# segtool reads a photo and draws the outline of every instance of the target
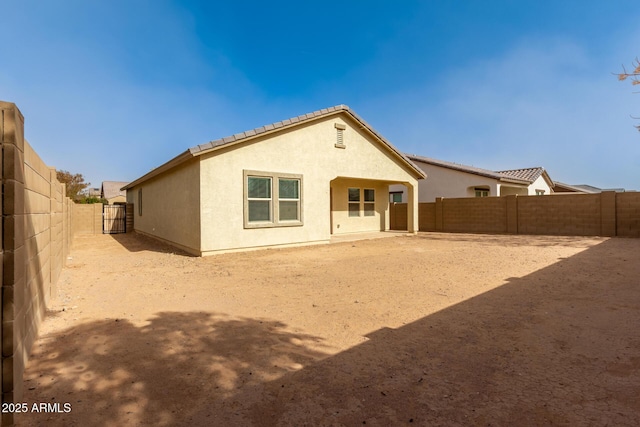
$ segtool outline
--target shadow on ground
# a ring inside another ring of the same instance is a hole
[[[320,338],[285,331],[285,325],[278,322],[253,319],[234,319],[227,316],[207,313],[158,313],[147,325],[138,327],[123,319],[108,319],[75,327],[40,341],[29,363],[37,365],[24,380],[30,402],[50,402],[71,403],[72,411],[68,414],[31,414],[18,422],[46,425],[160,425],[191,424],[187,420],[194,411],[230,401],[236,391],[256,386],[300,368],[323,356],[321,352],[309,350],[310,345],[321,345]],[[204,417],[217,415],[213,412]]]
[[[188,253],[176,247],[153,238],[149,237],[134,232],[132,233],[114,234],[108,235],[112,238],[130,252],[153,251],[151,252],[169,253],[189,257],[194,257],[194,255]]]
[[[236,319],[205,313],[160,313],[143,327],[112,319],[79,326],[39,342],[25,384],[29,401],[45,399],[74,404],[70,414],[30,414],[17,419],[23,425],[221,425],[296,425],[374,425],[601,425],[634,426],[640,424],[640,241],[613,238],[525,277],[512,279],[503,286],[396,329],[382,328],[368,335],[369,341],[331,356],[315,349],[323,343],[319,337],[293,333],[281,322],[252,319]],[[570,265],[577,274],[564,274]]]

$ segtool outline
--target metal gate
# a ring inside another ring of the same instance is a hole
[[[103,234],[111,234],[126,233],[126,205],[105,205],[103,207]]]

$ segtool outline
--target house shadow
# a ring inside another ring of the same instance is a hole
[[[601,425],[634,426],[640,424],[640,340],[637,327],[640,323],[640,240],[633,239],[610,239],[529,275],[510,279],[502,286],[395,329],[382,328],[367,335],[367,341],[332,356],[322,349],[322,338],[290,331],[289,326],[274,320],[238,319],[212,313],[160,313],[142,327],[124,321],[106,320],[71,328],[40,344],[33,359],[37,365],[26,379],[27,398],[72,402],[73,411],[67,414],[29,414],[18,417],[19,425],[127,425],[297,426],[412,425]]]
[[[136,252],[149,251],[154,252],[176,254],[174,255],[189,257],[195,257],[195,256],[177,247],[153,238],[134,232],[129,233],[113,234],[107,235],[109,236],[123,247],[130,252]]]

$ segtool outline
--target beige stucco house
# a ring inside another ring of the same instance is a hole
[[[419,180],[419,202],[432,202],[439,197],[455,198],[518,195],[547,195],[552,193],[554,185],[547,172],[541,167],[498,171],[494,171],[435,159],[421,156],[407,154],[406,156],[426,174],[428,178]],[[400,202],[406,202],[406,190],[401,186],[392,186],[390,190],[391,201]]]
[[[425,174],[347,106],[339,105],[258,128],[191,148],[124,187],[127,192],[127,201],[134,204],[134,231],[163,240],[196,255],[283,245],[297,245],[327,242],[336,234],[389,230],[389,185],[400,184],[407,188],[409,232],[418,232],[418,180],[425,178]]]

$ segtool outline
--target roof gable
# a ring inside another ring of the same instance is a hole
[[[356,114],[350,110],[348,106],[340,104],[336,106],[330,107],[281,121],[266,125],[250,130],[215,140],[190,148],[189,151],[194,155],[199,155],[205,152],[209,152],[213,149],[233,143],[252,138],[267,133],[285,128],[292,127],[298,124],[309,121],[313,119],[326,116],[333,113],[344,111],[350,111],[352,115]]]
[[[544,172],[544,168],[540,167],[534,167],[530,168],[527,168],[498,171],[497,173],[502,175],[525,180],[531,182],[535,181]]]
[[[351,109],[345,105],[341,104],[336,106],[319,110],[243,132],[222,138],[192,147],[174,158],[127,185],[124,189],[130,188],[171,169],[192,158],[224,148],[239,144],[247,143],[256,138],[291,128],[333,115],[345,114],[361,125],[361,129],[367,131],[372,137],[378,141],[390,152],[417,178],[426,178],[425,173],[419,168],[415,164]]]

